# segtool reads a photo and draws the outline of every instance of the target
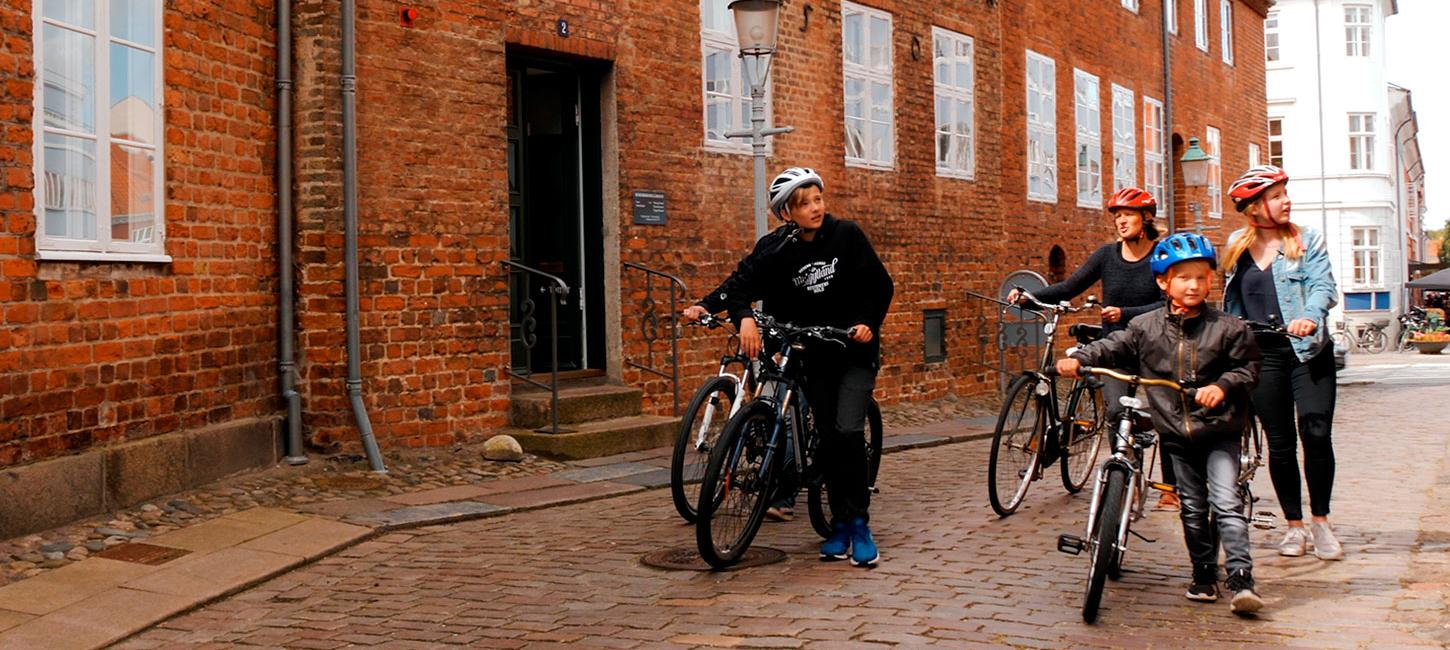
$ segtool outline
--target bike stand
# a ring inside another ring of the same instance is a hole
[[[1128,529],[1128,533],[1148,543],[1156,543],[1156,539],[1151,539],[1144,536],[1140,533],[1130,528]]]

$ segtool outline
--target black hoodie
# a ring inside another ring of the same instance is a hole
[[[798,325],[821,325],[845,328],[864,323],[876,335],[869,344],[848,343],[849,361],[855,366],[876,367],[879,363],[881,328],[894,294],[894,283],[864,233],[854,222],[835,218],[828,213],[811,241],[800,239],[792,226],[782,227],[760,239],[751,253],[739,263],[731,276],[698,303],[713,313],[727,309],[735,321],[751,314],[751,302],[763,300],[762,310],[776,319]]]

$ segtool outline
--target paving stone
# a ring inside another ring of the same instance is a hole
[[[143,565],[100,558],[88,558],[85,562],[74,563],[47,573],[42,577],[21,581],[0,588],[0,609],[38,615],[46,614],[80,601],[125,582],[153,572],[156,568]]]
[[[907,449],[946,442],[948,438],[939,435],[925,434],[907,434],[901,435],[883,436],[882,445],[887,450]]]
[[[552,505],[565,504],[640,490],[638,486],[601,481],[599,482],[568,485],[531,491],[493,495],[486,497],[486,503],[517,509],[529,509]]]
[[[584,483],[611,480],[623,477],[655,471],[655,466],[632,462],[623,462],[603,466],[582,468],[557,472],[550,475],[554,478]]]
[[[315,519],[305,521],[267,534],[244,543],[239,548],[267,551],[281,554],[298,556],[308,560],[314,560],[366,536],[372,533],[370,528],[326,520]]]
[[[363,525],[370,525],[388,528],[408,527],[432,524],[445,523],[498,513],[509,509],[506,504],[495,504],[472,501],[460,501],[400,508],[382,512],[348,517],[347,520]]]
[[[653,469],[645,472],[619,477],[613,482],[639,486],[650,489],[668,486],[671,480],[671,470],[666,467]]]
[[[474,499],[489,492],[480,486],[451,486],[436,489],[385,497],[381,500],[396,504],[411,505],[425,505],[444,502]]]

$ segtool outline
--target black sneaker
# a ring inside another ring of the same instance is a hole
[[[1193,572],[1193,583],[1185,594],[1188,599],[1201,602],[1214,602],[1218,600],[1217,579],[1217,566],[1196,567]]]
[[[1248,615],[1259,611],[1263,606],[1263,600],[1254,589],[1254,580],[1249,569],[1240,569],[1230,573],[1225,584],[1227,590],[1233,594],[1231,602],[1231,611],[1238,615]]]

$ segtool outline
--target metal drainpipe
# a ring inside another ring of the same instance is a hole
[[[355,49],[356,27],[356,0],[342,0],[341,86],[342,96],[345,253],[346,339],[347,369],[346,389],[362,442],[372,471],[379,473],[386,472],[362,397],[362,382],[360,365],[358,239],[358,197],[356,125],[356,62]]]
[[[1167,233],[1175,233],[1174,191],[1173,150],[1171,144],[1173,129],[1172,113],[1173,97],[1171,46],[1171,38],[1168,11],[1168,3],[1178,0],[1165,0],[1162,5],[1163,17],[1161,26],[1164,85],[1164,99],[1163,114],[1164,126],[1162,134],[1162,142],[1164,162],[1164,178],[1163,201],[1167,218]]]
[[[1329,235],[1327,224],[1328,201],[1326,176],[1327,171],[1325,148],[1322,70],[1321,33],[1320,10],[1320,0],[1314,0],[1316,69],[1316,84],[1317,102],[1316,109],[1318,124],[1319,138],[1321,217],[1321,233],[1327,239]],[[1337,246],[1337,252],[1341,252]]]
[[[292,98],[293,92],[291,34],[291,0],[279,0],[277,8],[277,75],[276,80],[278,120],[277,152],[278,222],[279,304],[278,329],[280,390],[286,406],[285,462],[292,465],[302,465],[308,462],[303,443],[301,429],[301,400],[296,388],[296,370],[294,346],[294,311],[295,291],[293,261],[293,205],[292,182],[293,149]]]

